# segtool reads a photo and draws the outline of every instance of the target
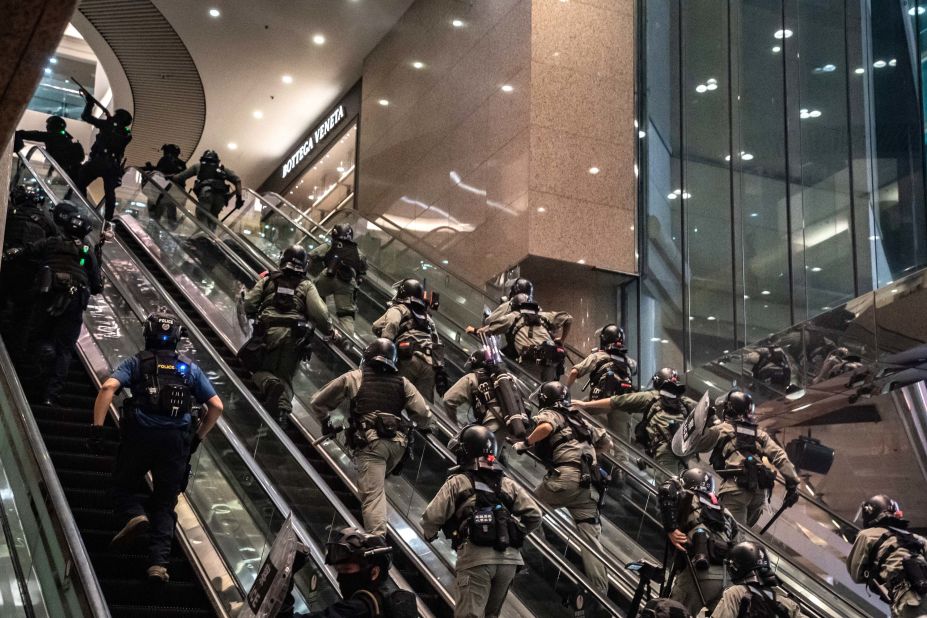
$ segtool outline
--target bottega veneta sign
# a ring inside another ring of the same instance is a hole
[[[292,172],[306,156],[310,154],[318,143],[324,139],[331,131],[335,127],[345,118],[344,105],[339,105],[310,135],[296,150],[286,161],[282,167],[282,177],[286,178],[288,174]]]

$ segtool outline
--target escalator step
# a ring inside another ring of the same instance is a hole
[[[111,615],[115,618],[157,618],[184,617],[212,617],[216,615],[211,609],[178,607],[140,607],[132,605],[126,605],[110,604]]]
[[[37,424],[44,435],[65,435],[84,438],[83,439],[89,438],[92,432],[91,425],[86,418],[82,421],[70,420],[54,420],[43,418],[37,418]],[[103,436],[105,440],[114,442],[119,439],[119,434],[118,430],[115,426],[107,425],[105,433]]]
[[[62,470],[58,470],[58,476],[63,486],[76,489],[98,489],[105,486],[109,483],[111,476],[111,472],[105,472],[81,470]]]
[[[56,452],[51,452],[52,459],[56,469],[86,470],[100,472],[108,472],[112,471],[114,458],[84,453]]]
[[[57,406],[52,407],[39,405],[32,405],[32,409],[33,413],[36,418],[43,418],[81,423],[89,425],[92,419],[92,407],[73,408]]]
[[[149,566],[147,555],[142,553],[126,554],[100,551],[93,554],[94,567],[99,577],[110,579],[116,579],[124,577],[128,574],[144,574]],[[177,581],[195,581],[196,576],[191,566],[185,557],[171,557],[168,568],[171,579]]]
[[[198,583],[179,581],[170,581],[166,584],[154,584],[142,579],[131,579],[123,578],[111,579],[101,578],[100,583],[108,602],[117,604],[158,605],[168,596],[174,604],[186,606],[197,604],[201,599],[203,592]]]

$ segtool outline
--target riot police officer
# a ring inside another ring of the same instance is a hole
[[[541,311],[540,307],[529,294],[519,293],[511,299],[511,311],[488,322],[481,332],[494,335],[506,335],[506,355],[518,361],[528,373],[541,382],[556,380],[562,374],[565,351],[561,343],[568,333],[572,322],[572,316],[564,312],[551,312]]]
[[[160,150],[163,154],[159,159],[157,164],[153,165],[148,161],[144,167],[144,171],[156,171],[166,176],[177,174],[185,170],[187,166],[185,161],[180,158],[181,152],[179,145],[167,143],[161,146]]]
[[[630,421],[632,416],[638,419],[634,432],[634,439],[655,462],[667,470],[670,475],[677,475],[687,468],[687,458],[680,458],[673,454],[671,447],[672,438],[679,427],[696,405],[694,401],[684,396],[685,386],[680,384],[676,371],[671,368],[663,368],[653,375],[651,390],[614,396],[608,399],[585,402],[575,402],[574,405],[590,412],[607,411],[609,427],[620,437],[627,439],[630,433]],[[619,449],[618,458],[626,457],[623,449]]]
[[[398,373],[396,345],[388,339],[379,338],[365,347],[361,367],[346,373],[330,382],[313,396],[309,407],[310,411],[322,424],[324,434],[333,435],[338,431],[332,424],[330,414],[346,399],[350,401],[350,412],[347,419],[347,444],[354,454],[365,529],[372,534],[385,535],[387,531],[387,500],[385,492],[386,475],[398,473],[407,456],[413,426],[402,412],[408,412],[419,430],[426,433],[430,430],[431,413],[426,402],[410,381]]]
[[[445,393],[443,400],[445,409],[452,418],[456,416],[460,406],[468,404],[473,412],[476,422],[486,427],[495,434],[497,443],[501,445],[507,434],[518,440],[523,440],[526,435],[529,419],[526,407],[515,379],[506,369],[495,343],[494,338],[490,338],[485,345],[471,354],[465,364],[465,368],[468,372]]]
[[[760,544],[752,542],[741,542],[733,547],[724,562],[733,585],[726,589],[717,605],[711,614],[711,618],[800,618],[801,614],[800,606],[779,587],[779,580],[772,571],[766,549]]]
[[[114,215],[116,202],[115,189],[122,183],[123,163],[126,147],[132,139],[131,128],[132,116],[126,109],[117,109],[111,114],[103,108],[104,118],[96,118],[92,113],[95,103],[92,97],[81,88],[80,93],[85,99],[85,106],[80,119],[99,129],[87,160],[81,167],[77,175],[77,187],[85,196],[88,185],[99,177],[103,180],[104,188],[106,230]]]
[[[23,356],[31,318],[35,276],[39,265],[37,258],[3,261],[0,270],[0,294],[2,298],[0,310],[0,323],[8,351],[17,358]],[[60,233],[44,205],[45,197],[31,188],[16,187],[11,191],[3,243],[3,250],[18,248]]]
[[[163,192],[156,188],[152,191],[146,192],[153,201],[150,203],[149,210],[151,216],[160,220],[162,216],[166,214],[168,221],[172,223],[177,221],[176,205],[185,203],[185,198],[183,188],[172,184]],[[167,143],[160,147],[163,154],[154,166],[148,161],[143,169],[148,173],[157,172],[166,177],[177,174],[185,170],[187,166],[185,161],[180,158],[181,151],[179,145]],[[144,186],[147,181],[143,181]]]
[[[310,254],[312,271],[317,269],[315,284],[322,298],[333,297],[337,317],[343,328],[350,334],[354,335],[355,323],[357,286],[365,280],[367,269],[366,259],[361,255],[354,240],[354,230],[348,223],[335,224],[330,233],[331,237],[331,246],[322,245]]]
[[[372,324],[372,330],[376,336],[392,340],[396,343],[399,361],[398,368],[400,374],[410,380],[429,403],[434,402],[434,390],[442,397],[449,387],[449,380],[444,367],[444,348],[429,310],[436,307],[435,295],[427,293],[422,283],[415,279],[405,279],[397,284],[395,296],[386,312]]]
[[[120,388],[128,387],[132,394],[123,407],[121,433],[122,439],[115,464],[112,493],[116,516],[126,523],[111,541],[114,548],[128,549],[141,533],[149,531],[147,578],[156,582],[169,581],[168,565],[175,524],[174,510],[178,496],[185,484],[190,455],[217,422],[223,410],[223,405],[205,373],[189,357],[175,350],[184,331],[176,317],[160,308],[148,316],[144,326],[145,349],[121,362],[103,384],[94,404],[90,448],[97,452],[101,447],[104,424],[109,407]],[[150,471],[153,489],[147,501],[138,492]],[[196,416],[202,404],[206,405],[206,414],[198,424]]]
[[[535,416],[536,427],[525,440],[514,445],[515,452],[521,453],[530,448],[550,469],[535,493],[536,497],[552,508],[566,507],[585,541],[594,548],[601,550],[599,539],[601,532],[599,509],[603,491],[602,476],[596,455],[611,448],[611,440],[603,429],[588,424],[572,407],[569,390],[559,382],[547,382],[540,387],[537,396],[540,410]],[[582,555],[585,572],[597,590],[607,592],[608,582],[605,564],[591,552],[584,549]],[[597,492],[600,500],[594,497]]]
[[[393,549],[382,536],[369,534],[355,528],[345,528],[337,532],[336,539],[326,544],[326,564],[332,565],[337,572],[337,579],[342,598],[324,610],[307,614],[298,614],[298,618],[415,618],[419,615],[415,593],[399,589],[388,577]]]
[[[608,324],[600,330],[599,336],[600,340],[599,348],[591,353],[580,363],[573,367],[567,377],[566,384],[570,388],[580,377],[591,376],[586,387],[591,389],[587,400],[592,401],[633,392],[633,377],[637,372],[637,362],[628,356],[625,346],[625,334],[623,329],[615,324]]]
[[[215,230],[217,226],[217,218],[226,205],[231,195],[229,184],[234,187],[234,193],[236,197],[235,208],[241,208],[244,203],[242,196],[242,185],[239,177],[235,172],[221,164],[218,153],[211,149],[204,152],[199,161],[178,174],[168,178],[183,186],[190,177],[196,177],[193,190],[198,200],[196,215],[209,230]]]
[[[87,238],[92,226],[86,215],[73,203],[63,200],[54,207],[54,218],[62,236],[51,236],[5,252],[3,260],[36,257],[40,266],[36,279],[36,300],[27,347],[30,364],[35,363],[28,373],[36,377],[31,393],[46,405],[55,405],[58,394],[64,386],[73,348],[77,341],[83,320],[83,311],[87,307],[91,295],[102,292],[103,284],[97,257]]]
[[[67,130],[67,125],[65,120],[59,116],[53,115],[46,118],[46,131],[16,130],[14,141],[14,151],[19,152],[24,146],[24,140],[42,142],[45,150],[59,165],[72,180],[77,180],[77,175],[84,157],[84,148]]]
[[[729,551],[738,540],[739,534],[737,523],[728,511],[718,504],[714,491],[714,477],[707,471],[694,466],[664,483],[659,490],[659,505],[663,527],[666,532],[668,540],[679,552],[673,566],[676,575],[670,598],[683,603],[693,615],[699,614],[703,606],[703,600],[708,611],[712,610],[722,595],[725,576],[724,561]]]
[[[254,334],[238,354],[242,362],[253,373],[252,380],[262,395],[265,408],[272,414],[276,414],[279,422],[286,423],[292,408],[292,380],[301,360],[308,359],[311,352],[311,339],[316,327],[326,336],[337,341],[338,335],[332,325],[330,316],[324,303],[310,279],[306,277],[307,254],[304,248],[295,244],[285,250],[280,261],[280,270],[262,277],[244,296],[243,308],[246,316],[254,321]]]
[[[456,575],[455,618],[476,618],[498,616],[517,570],[524,563],[520,550],[526,535],[540,526],[542,513],[537,505],[524,489],[507,478],[502,467],[495,458],[497,445],[494,434],[482,425],[469,425],[461,430],[450,446],[457,456],[458,464],[437,494],[424,511],[421,522],[425,539],[433,540],[441,529],[457,552]]]
[[[511,312],[511,302],[514,297],[519,294],[526,294],[530,297],[533,297],[534,287],[533,283],[529,280],[525,278],[519,277],[512,282],[507,295],[502,297],[499,304],[494,310],[484,317],[483,324],[488,324],[495,320],[500,318]]]
[[[860,511],[864,527],[858,534],[847,560],[847,567],[853,581],[864,584],[890,606],[892,618],[916,618],[927,615],[927,539],[908,531],[909,522],[905,519],[897,502],[886,495],[875,495],[861,504]]]
[[[695,452],[711,451],[710,464],[723,480],[719,493],[720,503],[729,510],[737,520],[750,526],[757,522],[768,497],[774,487],[776,472],[763,462],[763,457],[781,473],[785,480],[786,492],[784,503],[790,506],[797,503],[800,480],[785,451],[762,429],[755,422],[753,397],[748,393],[735,388],[715,402],[716,411],[723,421],[707,428],[702,435],[693,437]]]

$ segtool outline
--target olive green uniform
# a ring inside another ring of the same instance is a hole
[[[752,584],[748,585],[738,584],[730,587],[724,591],[720,601],[711,614],[711,618],[739,618],[742,599],[748,596],[763,594],[770,603],[767,607],[774,608],[773,600],[783,606],[788,613],[788,618],[800,618],[802,614],[799,605],[783,591],[779,589]],[[776,613],[769,613],[769,618],[777,618]]]
[[[524,562],[519,549],[509,547],[502,551],[465,541],[457,548],[456,576],[455,618],[468,618],[493,617],[498,615],[517,570]],[[453,474],[448,479],[424,511],[421,522],[425,538],[430,539],[436,537],[438,531],[462,509],[474,506],[476,499],[475,494],[457,504],[461,495],[472,487],[466,474]],[[512,512],[528,534],[540,526],[542,514],[540,508],[524,489],[504,476],[501,480],[501,492],[509,498],[512,505]]]
[[[475,403],[473,394],[478,387],[478,379],[476,373],[472,372],[466,374],[450,387],[443,397],[444,408],[452,418],[456,419],[461,426],[468,424],[469,418],[460,419],[459,408],[466,404],[475,411]],[[507,434],[505,424],[498,419],[502,417],[501,409],[495,405],[492,411],[488,411],[483,420],[475,419],[482,425],[494,433],[496,437],[499,450],[501,453]]]
[[[687,397],[673,399],[655,390],[644,391],[611,397],[611,408],[609,412],[609,426],[615,425],[619,428],[625,428],[624,438],[630,438],[628,427],[631,421],[638,422],[644,419],[648,414],[653,413],[646,427],[649,443],[647,454],[672,475],[678,475],[688,467],[688,458],[677,457],[672,451],[671,443],[674,432],[698,403]]]
[[[559,439],[558,434],[569,438],[554,449],[552,465],[556,470],[547,474],[535,492],[537,498],[552,508],[564,507],[568,510],[585,541],[594,548],[603,551],[599,540],[601,530],[595,489],[591,487],[582,488],[580,484],[581,472],[576,466],[585,455],[592,455],[593,469],[597,469],[596,455],[611,448],[611,441],[604,429],[592,427],[592,444],[572,439],[572,430],[562,413],[550,408],[543,408],[534,418],[536,425],[548,424],[554,429],[546,440]],[[592,554],[584,549],[581,553],[585,572],[597,590],[606,593],[608,585],[606,565]]]
[[[542,383],[558,379],[558,366],[540,364],[523,359],[524,355],[536,346],[540,346],[558,340],[563,329],[572,322],[572,316],[565,312],[551,312],[543,311],[537,312],[543,323],[533,327],[522,324],[516,327],[522,315],[519,311],[511,311],[505,314],[500,314],[491,320],[487,321],[485,328],[487,334],[504,335],[508,338],[510,330],[515,327],[513,344],[520,363],[526,372]]]
[[[397,367],[401,375],[409,380],[429,403],[433,403],[434,399],[435,379],[435,365],[431,350],[434,343],[430,334],[417,329],[408,330],[400,336],[400,328],[405,320],[413,319],[409,308],[401,304],[397,304],[388,308],[386,312],[372,324],[373,331],[377,336],[395,341],[398,347],[400,341],[408,338],[416,341],[416,349],[410,358],[400,358]]]
[[[511,300],[507,300],[502,302],[487,315],[483,318],[483,325],[488,324],[497,319],[498,319],[511,312]]]
[[[292,308],[284,310],[275,305],[272,276],[266,276],[259,280],[244,296],[244,311],[247,316],[259,322],[263,319],[292,319],[294,326],[298,321],[310,322],[326,336],[332,333],[331,318],[313,283],[305,278],[294,287]],[[267,328],[264,338],[266,352],[258,370],[254,372],[252,378],[255,385],[266,400],[269,388],[277,378],[283,385],[283,391],[280,397],[277,409],[279,417],[286,417],[292,410],[292,380],[299,365],[301,353],[297,345],[302,336],[291,326],[275,326]]]
[[[742,487],[742,475],[739,483],[737,474],[725,474],[712,464],[723,480],[718,492],[719,499],[737,520],[751,526],[757,522],[767,499],[767,490],[759,488],[752,490]],[[734,424],[727,422],[722,422],[706,429],[704,435],[697,439],[694,446],[697,452],[707,452],[723,444],[726,452],[723,470],[743,470],[746,457],[735,448],[736,441]],[[765,459],[782,474],[788,484],[798,485],[800,480],[785,451],[763,430],[757,427],[755,444],[758,456]],[[760,466],[768,466],[762,460]]]
[[[680,506],[675,528],[689,536],[691,549],[695,529],[703,528],[707,530],[714,555],[709,551],[710,563],[707,569],[695,571],[697,580],[709,612],[713,610],[723,593],[727,576],[723,561],[727,551],[739,541],[740,533],[736,522],[730,512],[720,506],[713,505],[708,497],[692,492],[680,490]],[[674,581],[670,597],[686,606],[692,615],[698,615],[702,607],[701,598],[685,559],[681,555],[676,558],[677,576]]]
[[[881,565],[878,573],[872,573],[874,579],[885,586],[891,600],[891,614],[893,618],[920,618],[927,615],[927,595],[921,595],[911,588],[911,583],[904,577],[903,560],[918,553],[900,545],[897,537],[891,535],[887,536],[874,556],[870,557],[874,547],[888,530],[884,527],[875,526],[861,530],[858,534],[847,560],[847,567],[852,580],[858,583],[867,583],[867,573]],[[927,553],[924,549],[927,539],[918,535],[912,535],[913,539],[921,543],[920,557],[927,558]]]
[[[360,496],[365,530],[371,534],[385,535],[387,531],[387,500],[385,490],[385,479],[405,457],[408,438],[404,432],[398,431],[393,438],[381,439],[375,430],[369,428],[361,438],[367,443],[353,453],[358,476],[358,489]],[[355,369],[335,378],[313,396],[308,410],[321,422],[328,418],[331,412],[344,401],[354,399],[360,389],[363,377],[362,369]],[[407,379],[403,378],[406,406],[406,410],[419,427],[430,426],[431,413],[425,401],[416,389]]]
[[[232,183],[235,195],[241,197],[242,184],[239,176],[232,170],[220,165],[214,185],[208,183],[197,190],[198,208],[196,214],[197,219],[201,220],[209,229],[214,231],[217,225],[215,220],[228,203],[229,193],[225,182]],[[185,186],[186,181],[190,178],[198,176],[200,171],[201,163],[195,163],[170,178],[181,187]],[[208,212],[211,216],[204,216],[204,212]],[[224,189],[217,189],[220,184]],[[178,203],[183,204],[184,200]]]
[[[356,278],[346,280],[334,273],[323,271],[315,280],[316,287],[321,297],[326,300],[331,295],[334,304],[336,317],[344,330],[353,336],[355,332],[355,326],[357,283]],[[317,261],[326,255],[331,249],[331,245],[320,245],[310,253],[310,259]]]

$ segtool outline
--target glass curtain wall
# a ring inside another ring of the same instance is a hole
[[[689,370],[825,311],[927,263],[924,185],[921,45],[927,42],[927,10],[894,0],[873,6],[866,0],[641,0],[638,4],[639,137],[641,232],[638,351],[643,376],[664,365]]]

